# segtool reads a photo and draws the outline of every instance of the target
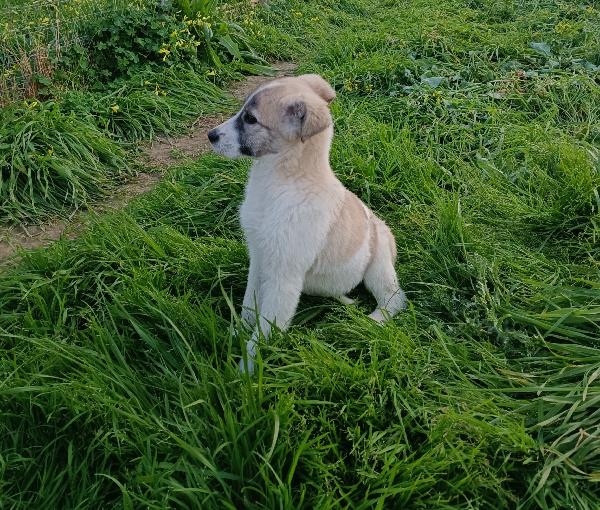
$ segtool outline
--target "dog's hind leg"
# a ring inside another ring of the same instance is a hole
[[[376,229],[375,234],[374,252],[364,275],[364,283],[366,287],[373,295],[377,302],[377,307],[368,317],[378,322],[383,322],[393,316],[406,307],[406,297],[398,282],[394,266],[396,255],[396,250],[394,238],[388,228],[383,222],[376,220],[373,225]]]

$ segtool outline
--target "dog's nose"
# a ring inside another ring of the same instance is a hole
[[[216,129],[214,129],[208,132],[208,138],[211,143],[216,143],[219,139],[220,136]]]

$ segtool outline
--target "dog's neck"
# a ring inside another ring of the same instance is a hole
[[[323,131],[309,138],[303,142],[299,142],[288,146],[276,154],[267,155],[255,160],[252,167],[253,171],[260,171],[264,169],[271,172],[275,171],[283,177],[301,178],[333,176],[329,163],[329,155],[334,130],[331,126]]]

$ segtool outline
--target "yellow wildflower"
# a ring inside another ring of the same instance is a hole
[[[120,108],[119,107],[118,105],[114,105],[109,108],[113,111],[111,112],[115,113],[118,112]]]

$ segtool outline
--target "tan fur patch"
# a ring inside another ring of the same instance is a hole
[[[370,219],[370,233],[369,244],[370,262],[373,258],[378,244],[378,227],[376,218],[372,217]]]
[[[330,103],[335,99],[336,95],[335,91],[327,81],[317,74],[305,74],[298,77],[301,80],[305,82],[323,99],[328,103]]]
[[[259,122],[268,129],[273,129],[280,125],[284,119],[286,108],[296,103],[302,102],[306,112],[301,133],[302,141],[327,128],[332,123],[327,104],[335,97],[335,93],[327,83],[319,77],[323,83],[319,82],[311,75],[304,75],[296,78],[286,77],[275,80],[257,90],[251,100],[247,103],[247,107],[256,112]]]
[[[332,225],[326,240],[325,246],[319,257],[319,258],[340,263],[346,262],[352,258],[363,245],[367,234],[368,224],[368,219],[362,203],[352,192],[346,190],[346,195],[341,207],[339,214],[336,220]]]

